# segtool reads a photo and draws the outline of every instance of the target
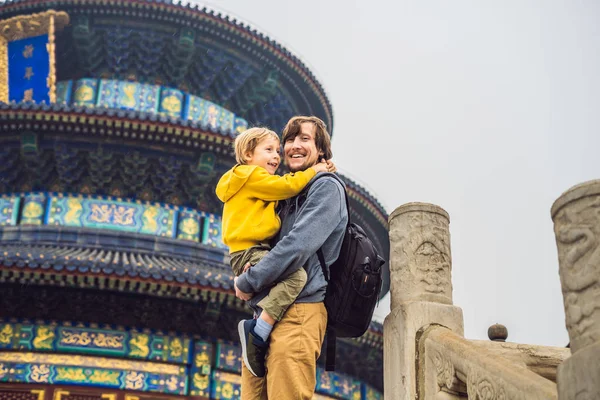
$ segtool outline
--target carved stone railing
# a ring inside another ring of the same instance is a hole
[[[600,399],[600,180],[594,180],[571,188],[556,200],[551,210],[558,251],[560,277],[563,295],[566,319],[566,326],[569,334],[572,356],[558,367],[558,391],[560,400],[585,400]]]
[[[455,398],[484,399],[544,400],[557,398],[555,383],[539,375],[527,368],[526,364],[506,358],[493,347],[476,346],[470,341],[443,327],[433,326],[425,331],[419,342],[420,367],[417,378],[419,399]]]
[[[468,340],[463,337],[463,318],[461,309],[453,305],[451,275],[452,266],[448,214],[438,206],[421,203],[409,203],[396,209],[389,217],[390,240],[391,310],[384,323],[384,391],[386,400],[441,399],[473,399],[477,400],[510,399],[557,399],[556,369],[569,355],[569,349],[508,343]],[[598,345],[597,337],[592,334],[593,344],[584,341],[589,348]],[[600,183],[595,204],[600,208]],[[594,352],[596,359],[600,359],[600,354]],[[596,366],[595,377],[600,377]],[[600,211],[595,213],[600,220]],[[589,331],[600,332],[594,328]],[[583,397],[591,399],[600,397]]]

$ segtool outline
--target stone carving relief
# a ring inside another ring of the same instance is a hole
[[[600,341],[600,196],[590,196],[580,198],[564,205],[554,216],[554,227],[558,250],[560,268],[559,268],[563,294],[566,318],[566,325],[571,341],[571,346],[573,353],[585,346]]]
[[[466,370],[458,373],[451,355],[446,356],[439,349],[431,353],[430,357],[436,370],[437,382],[437,386],[440,390],[447,391],[451,393],[461,393],[466,390],[469,400],[525,400],[525,396],[521,392],[498,376],[494,376],[474,364],[466,366]],[[466,382],[461,382],[456,375],[460,375]]]
[[[416,204],[412,203],[401,207],[394,212],[390,218],[391,263],[392,295],[392,303],[414,300],[429,301],[452,304],[451,262],[449,224],[449,220],[446,213],[439,207],[427,204]]]
[[[514,390],[508,390],[508,396],[507,393],[507,389],[504,384],[483,374],[475,369],[472,369],[469,373],[467,379],[467,393],[469,399],[482,400],[491,400],[524,399],[523,395]]]
[[[442,356],[442,355],[438,350],[432,355],[432,360],[436,370],[438,388],[443,389],[452,389],[456,382],[456,378],[454,366],[450,360]]]

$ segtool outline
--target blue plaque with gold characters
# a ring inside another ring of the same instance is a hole
[[[56,102],[55,37],[55,30],[63,28],[69,21],[67,13],[50,10],[42,13],[15,17],[0,21],[0,102],[41,102],[52,103]]]
[[[49,91],[47,85],[47,80],[49,73],[49,55],[46,45],[48,42],[48,34],[39,36],[17,40],[8,43],[9,71],[8,75],[9,79],[9,101],[20,102],[32,102],[39,103],[44,102],[49,103]]]

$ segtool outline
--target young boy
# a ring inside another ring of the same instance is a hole
[[[280,229],[280,220],[275,211],[277,201],[290,198],[299,194],[317,172],[335,172],[335,166],[330,162],[321,162],[306,170],[280,176],[274,175],[280,163],[280,142],[276,133],[265,128],[250,128],[239,135],[234,143],[237,164],[222,176],[216,187],[216,194],[224,204],[222,219],[222,228],[223,240],[230,250],[231,266],[236,277],[242,273],[247,263],[254,265],[270,251],[269,241]],[[301,268],[280,281],[270,289],[269,295],[258,303],[262,310],[258,320],[241,320],[238,326],[242,348],[242,354],[245,365],[254,376],[262,377],[266,374],[264,364],[268,338],[275,323],[280,320],[286,310],[294,301],[306,284],[307,277],[305,269]],[[246,343],[251,339],[254,343]]]

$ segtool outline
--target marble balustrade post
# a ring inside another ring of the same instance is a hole
[[[417,394],[416,341],[418,333],[428,326],[435,324],[447,327],[459,335],[464,335],[462,310],[452,304],[451,259],[449,224],[449,214],[439,206],[425,203],[408,203],[397,208],[389,217],[390,248],[391,310],[384,323],[384,395],[386,400],[414,400]]]
[[[578,185],[563,193],[554,203],[551,210],[558,252],[560,277],[564,302],[566,325],[569,335],[572,355],[558,367],[557,378],[559,400],[577,400],[600,399],[600,179]]]

